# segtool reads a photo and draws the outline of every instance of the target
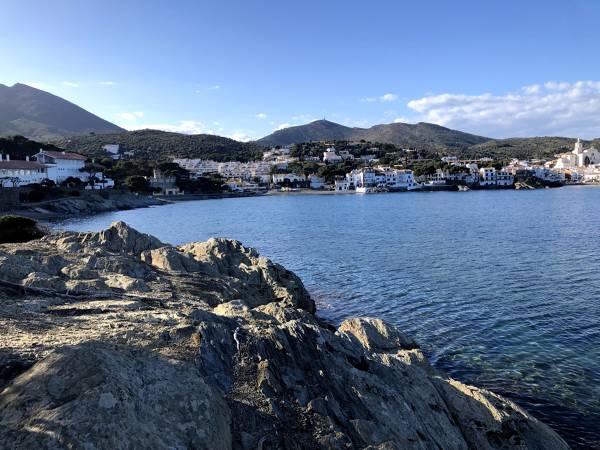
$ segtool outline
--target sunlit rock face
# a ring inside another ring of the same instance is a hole
[[[558,435],[511,402],[492,393],[457,382],[432,368],[415,342],[393,326],[375,318],[352,318],[335,327],[315,316],[315,305],[298,277],[236,241],[217,239],[174,247],[120,223],[98,233],[59,233],[25,244],[0,245],[0,305],[0,448],[78,448],[93,449],[116,448],[199,449],[243,448],[341,449],[352,448],[391,449],[568,449]]]

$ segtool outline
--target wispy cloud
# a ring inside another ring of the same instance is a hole
[[[257,139],[254,135],[254,131],[252,130],[238,130],[233,133],[227,136],[228,137],[237,141],[244,142],[252,141],[253,140]]]
[[[395,94],[389,93],[387,93],[377,97],[370,97],[362,98],[361,101],[370,103],[377,102],[392,102],[397,100],[398,96]]]
[[[551,81],[543,84],[525,86],[517,92],[495,95],[488,93],[478,95],[452,94],[448,93],[428,96],[408,102],[407,106],[418,114],[418,120],[430,122],[449,127],[494,137],[553,135],[578,136],[585,138],[600,137],[600,81],[555,82]]]
[[[282,123],[277,126],[274,131],[278,131],[287,128],[288,128],[292,125],[289,123]]]
[[[117,84],[116,82],[112,81],[99,81],[98,84],[104,86],[113,86]]]
[[[64,81],[63,80],[62,85],[67,87],[76,88],[80,87],[80,84],[75,82],[68,81]]]
[[[214,134],[212,130],[207,128],[202,122],[194,120],[183,120],[178,122],[169,124],[168,123],[146,124],[133,124],[125,125],[124,127],[130,130],[145,129],[152,129],[185,134]]]
[[[258,113],[254,116],[257,118],[263,120],[261,119],[266,119],[268,114],[260,112],[262,113]]]
[[[123,112],[119,114],[119,117],[127,121],[135,121],[140,118],[144,117],[144,113],[141,111],[137,111],[133,112]]]

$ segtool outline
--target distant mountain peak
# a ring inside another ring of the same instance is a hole
[[[22,135],[29,138],[43,140],[59,137],[79,134],[121,132],[123,129],[58,96],[23,83],[16,83],[10,87],[0,84],[0,135]]]
[[[368,128],[348,127],[325,119],[321,119],[302,125],[282,129],[258,140],[257,143],[265,145],[290,145],[294,143],[317,141],[345,140],[354,141],[363,140],[372,142],[389,143],[409,147],[437,146],[447,148],[465,148],[488,141],[488,138],[450,129],[434,124],[423,122],[412,124],[399,122],[387,124],[379,124]]]

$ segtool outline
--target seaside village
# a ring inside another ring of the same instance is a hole
[[[172,161],[187,171],[192,179],[213,175],[220,176],[226,189],[240,193],[259,193],[271,189],[283,191],[314,190],[325,190],[343,193],[360,193],[426,190],[458,190],[511,188],[524,189],[536,187],[559,186],[566,184],[600,184],[600,151],[593,147],[585,148],[581,141],[577,140],[572,151],[556,155],[556,159],[545,161],[536,160],[526,161],[514,159],[502,168],[493,167],[492,159],[462,160],[454,156],[445,156],[441,158],[444,168],[425,175],[415,176],[412,170],[399,166],[382,165],[373,153],[356,157],[347,151],[338,151],[332,146],[327,148],[321,156],[304,156],[302,160],[319,166],[336,165],[346,162],[354,162],[359,167],[341,175],[328,179],[313,174],[305,175],[292,172],[289,167],[300,160],[290,155],[290,147],[275,148],[264,152],[262,160],[247,162],[232,161],[226,162],[198,159],[176,159]],[[76,153],[41,150],[36,154],[23,160],[12,160],[9,155],[2,154],[0,160],[0,188],[11,188],[35,184],[51,183],[59,184],[71,179],[78,179],[85,185],[85,189],[104,189],[114,187],[114,181],[87,168],[87,157]],[[154,170],[154,177],[147,179],[158,195],[179,195],[184,193],[176,186],[176,178],[162,175],[159,170]],[[124,152],[115,144],[102,147],[113,159],[134,158],[134,151]]]
[[[515,159],[500,169],[493,167],[491,157],[474,160],[461,160],[454,156],[445,156],[440,159],[451,169],[438,169],[432,174],[415,176],[412,170],[399,166],[381,165],[375,155],[369,154],[358,157],[362,167],[350,171],[343,176],[338,176],[331,182],[314,174],[302,175],[288,170],[291,164],[298,162],[299,158],[290,156],[290,147],[274,148],[264,153],[262,161],[244,162],[220,162],[198,159],[174,159],[173,161],[196,177],[217,174],[222,176],[232,191],[245,192],[254,192],[270,188],[285,191],[296,191],[304,189],[362,193],[425,190],[458,190],[503,188],[532,189],[532,185],[518,180],[533,180],[536,186],[560,186],[566,184],[600,184],[600,150],[593,147],[585,148],[578,139],[572,152],[556,155],[557,159],[547,161],[535,160],[527,161]],[[304,156],[301,160],[323,165],[338,164],[348,161],[354,161],[356,157],[347,151],[338,151],[332,146],[325,150],[321,156]]]

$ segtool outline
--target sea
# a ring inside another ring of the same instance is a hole
[[[173,245],[218,236],[238,240],[297,273],[317,303],[319,315],[337,324],[350,316],[374,316],[386,320],[416,338],[433,364],[460,381],[483,387],[509,398],[555,429],[573,448],[600,448],[600,187],[570,186],[556,189],[358,194],[305,194],[297,193],[241,198],[178,202],[164,206],[109,213],[57,222],[52,225],[61,230],[98,231],[117,219]]]

